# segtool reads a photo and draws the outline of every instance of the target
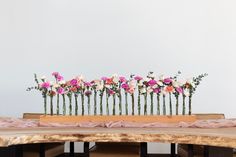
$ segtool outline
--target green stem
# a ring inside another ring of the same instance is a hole
[[[69,100],[69,115],[72,115],[72,96],[70,96],[72,95],[68,96]]]
[[[100,95],[100,115],[104,114],[103,113],[103,102],[102,104],[103,100],[103,91]]]
[[[116,101],[116,97],[114,93],[113,98],[113,115],[115,115],[115,111]]]
[[[185,100],[186,96],[184,94],[183,97],[183,106],[182,115],[185,115]]]
[[[97,115],[97,92],[98,91],[94,90],[94,115]]]
[[[107,92],[106,97],[106,101],[107,111],[107,115],[109,115],[109,97]]]
[[[153,93],[150,93],[151,105],[151,115],[153,115],[153,105],[154,107],[153,102]]]
[[[140,91],[138,91],[138,115],[142,114],[141,113],[141,97],[140,99],[141,95]]]
[[[78,95],[76,94],[74,94],[75,102],[75,115],[78,115]]]
[[[160,115],[160,96],[161,95],[157,94],[157,115]]]
[[[59,110],[59,94],[57,94],[57,114],[58,116],[60,111]]]
[[[170,115],[172,115],[172,104],[171,93],[169,93],[169,103]]]
[[[178,115],[179,105],[179,97],[180,96],[176,95],[176,115]]]
[[[50,96],[50,114],[52,117],[53,113],[53,96]]]
[[[144,96],[144,115],[147,115],[147,93],[145,93]]]
[[[165,95],[163,93],[163,115],[166,115],[166,108],[165,99]]]
[[[131,94],[132,104],[132,115],[134,115],[134,94]]]
[[[193,114],[192,113],[192,103],[191,105],[192,101],[192,96],[189,96],[189,115]]]
[[[45,93],[43,97],[44,99],[44,115],[47,115],[47,97]]]
[[[81,99],[82,111],[82,115],[84,115],[84,95],[85,94],[81,93]]]
[[[62,94],[63,100],[63,115],[66,115],[66,105],[65,98],[65,94]]]
[[[126,115],[128,115],[128,94],[129,93],[125,92],[125,105],[126,111]]]
[[[88,110],[88,115],[90,115],[90,96],[87,97]]]
[[[122,115],[122,97],[120,89],[119,92],[119,115]]]

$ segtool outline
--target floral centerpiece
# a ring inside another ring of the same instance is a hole
[[[115,74],[109,77],[103,77],[100,79],[95,79],[90,81],[86,81],[83,76],[78,76],[68,80],[65,80],[61,74],[57,72],[53,72],[54,81],[50,81],[44,76],[39,79],[35,73],[34,78],[37,85],[26,89],[30,91],[34,89],[40,91],[43,97],[44,115],[73,115],[77,116],[79,115],[83,116],[88,115],[170,115],[168,116],[177,115],[186,115],[186,108],[188,108],[188,115],[192,115],[192,98],[198,86],[202,80],[208,74],[202,74],[183,81],[179,79],[180,71],[174,77],[165,77],[162,74],[160,77],[156,77],[153,72],[149,72],[147,76],[143,77],[139,75],[132,75],[128,78]],[[183,112],[179,112],[181,108]],[[47,105],[49,100],[49,106]]]

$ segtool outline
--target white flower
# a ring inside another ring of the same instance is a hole
[[[135,87],[136,85],[136,81],[135,80],[131,80],[129,83],[129,86],[131,86]]]
[[[152,79],[148,78],[144,78],[144,81],[148,82],[149,81]]]
[[[157,83],[159,86],[163,86],[163,83],[161,81],[157,81]]]
[[[104,87],[104,85],[100,84],[96,86],[96,90],[102,90]]]
[[[106,84],[105,87],[107,88],[111,88],[111,85]]]
[[[186,81],[187,83],[192,84],[193,82],[193,78],[188,78]]]
[[[151,87],[154,89],[158,87],[158,85],[156,84],[153,86]]]
[[[183,92],[184,95],[188,97],[190,94],[188,90],[186,88]]]
[[[164,80],[165,76],[164,78],[164,75],[160,75],[159,78],[160,80]]]
[[[186,82],[190,84],[194,89],[195,87],[195,82],[194,84],[193,78],[189,78],[189,80],[188,78]]]
[[[173,81],[172,84],[174,87],[179,87],[183,85],[185,83],[183,83],[179,81]]]
[[[52,81],[50,81],[50,85],[54,85],[54,82]]]
[[[112,75],[113,79],[115,77],[118,77],[118,73],[117,75],[116,73]]]
[[[79,76],[75,79],[78,79],[80,81],[84,81],[84,76],[82,75]]]
[[[138,86],[143,86],[143,80],[141,80],[138,82]]]
[[[53,88],[58,88],[60,85],[56,83],[54,85],[53,83]]]
[[[155,77],[154,73],[150,73],[149,72],[148,77],[152,78],[156,78]]]
[[[119,77],[113,77],[113,82],[117,84],[119,81]]]
[[[141,88],[140,91],[142,94],[146,93],[146,91],[147,93],[146,88]]]
[[[65,80],[62,80],[57,83],[61,85],[66,83]]]
[[[163,88],[161,91],[161,94],[165,96],[167,93]]]
[[[44,80],[46,79],[46,76],[43,76],[39,79]]]
[[[147,93],[149,93],[153,92],[153,89],[150,87],[147,88]]]

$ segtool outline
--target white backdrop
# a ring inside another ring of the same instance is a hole
[[[90,79],[115,73],[126,75],[133,73],[145,75],[149,70],[159,74],[163,73],[169,75],[174,74],[179,70],[183,71],[183,76],[189,77],[196,74],[207,72],[209,76],[204,80],[193,99],[193,112],[216,112],[225,113],[227,117],[236,117],[235,90],[236,65],[235,61],[236,45],[236,0],[164,0],[83,0],[0,0],[0,99],[0,115],[19,117],[24,112],[42,112],[41,95],[35,92],[26,92],[26,88],[33,84],[33,73],[49,76],[54,71],[59,71],[67,78],[81,73]]]

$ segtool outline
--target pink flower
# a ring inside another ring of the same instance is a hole
[[[153,80],[148,81],[148,85],[151,86],[153,86],[157,84],[157,81],[152,79]]]
[[[140,76],[135,76],[134,79],[138,81],[142,80],[143,78]]]
[[[157,94],[161,92],[161,89],[160,88],[156,88],[152,90],[154,91],[153,92]]]
[[[64,79],[63,76],[62,76],[57,72],[53,72],[52,74],[56,79],[58,81],[62,81]]]
[[[105,81],[109,78],[106,77],[102,77],[101,80]]]
[[[85,92],[86,97],[87,96],[89,96],[93,93],[92,92],[88,90],[88,91]]]
[[[56,77],[60,74],[58,72],[54,72],[53,71],[52,76]]]
[[[126,83],[125,83],[121,85],[122,88],[126,90],[129,89],[129,85]]]
[[[170,84],[172,81],[172,79],[170,78],[165,78],[164,81],[165,84]]]
[[[112,90],[108,90],[108,92],[110,95],[114,95],[116,93]]]
[[[50,87],[50,83],[48,82],[44,82],[40,85],[41,87],[42,88],[48,89]]]
[[[129,88],[128,91],[128,93],[133,94],[135,92],[135,88]]]
[[[57,81],[61,81],[64,80],[64,77],[60,75],[59,75],[56,77]]]
[[[87,87],[91,87],[93,85],[89,82],[85,82],[84,85]]]
[[[120,77],[119,78],[119,79],[121,83],[126,82],[126,78],[122,76]]]
[[[70,82],[70,83],[72,86],[76,86],[78,82],[76,79],[72,79]]]
[[[179,94],[181,93],[182,94],[183,93],[183,89],[181,87],[177,87],[176,90]]]
[[[60,87],[57,89],[57,93],[60,94],[64,94],[64,88]]]

